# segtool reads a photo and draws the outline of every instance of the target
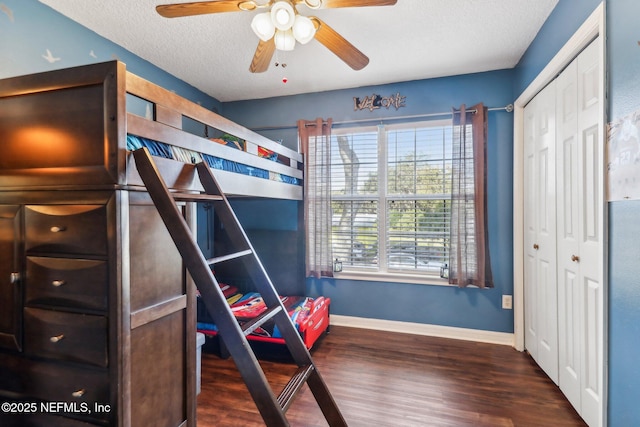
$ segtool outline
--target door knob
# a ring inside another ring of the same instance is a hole
[[[539,249],[539,245],[537,244],[533,244],[533,249],[537,250]]]
[[[571,257],[571,261],[575,262],[579,262],[580,260],[579,256],[573,255]]]

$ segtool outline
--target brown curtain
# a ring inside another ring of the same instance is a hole
[[[453,109],[453,148],[450,250],[449,261],[449,283],[464,287],[472,285],[482,288],[493,287],[493,281],[490,262],[487,227],[486,190],[486,151],[487,129],[487,108],[481,103],[467,109],[463,104],[459,110]]]
[[[333,277],[333,263],[331,245],[331,231],[332,219],[330,198],[331,182],[330,160],[331,156],[331,133],[332,119],[324,120],[319,118],[314,121],[298,120],[298,127],[300,150],[304,157],[304,195],[305,203],[304,212],[306,228],[306,277]]]

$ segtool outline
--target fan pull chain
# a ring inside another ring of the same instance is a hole
[[[286,62],[282,62],[280,58],[279,59],[280,54],[278,50],[276,50],[275,55],[275,64],[274,62],[275,67],[279,67],[283,69],[283,70],[287,67],[287,63]],[[288,78],[284,75],[282,78],[282,83],[285,84],[288,82]],[[284,53],[283,56],[285,56]]]

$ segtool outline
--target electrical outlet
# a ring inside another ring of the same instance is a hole
[[[510,295],[502,295],[502,308],[505,309],[511,310],[512,308],[512,296]]]

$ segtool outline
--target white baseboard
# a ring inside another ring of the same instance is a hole
[[[386,320],[356,317],[331,314],[331,325],[359,328],[401,333],[406,333],[420,335],[471,341],[503,345],[514,346],[514,334],[453,327],[397,321]]]

